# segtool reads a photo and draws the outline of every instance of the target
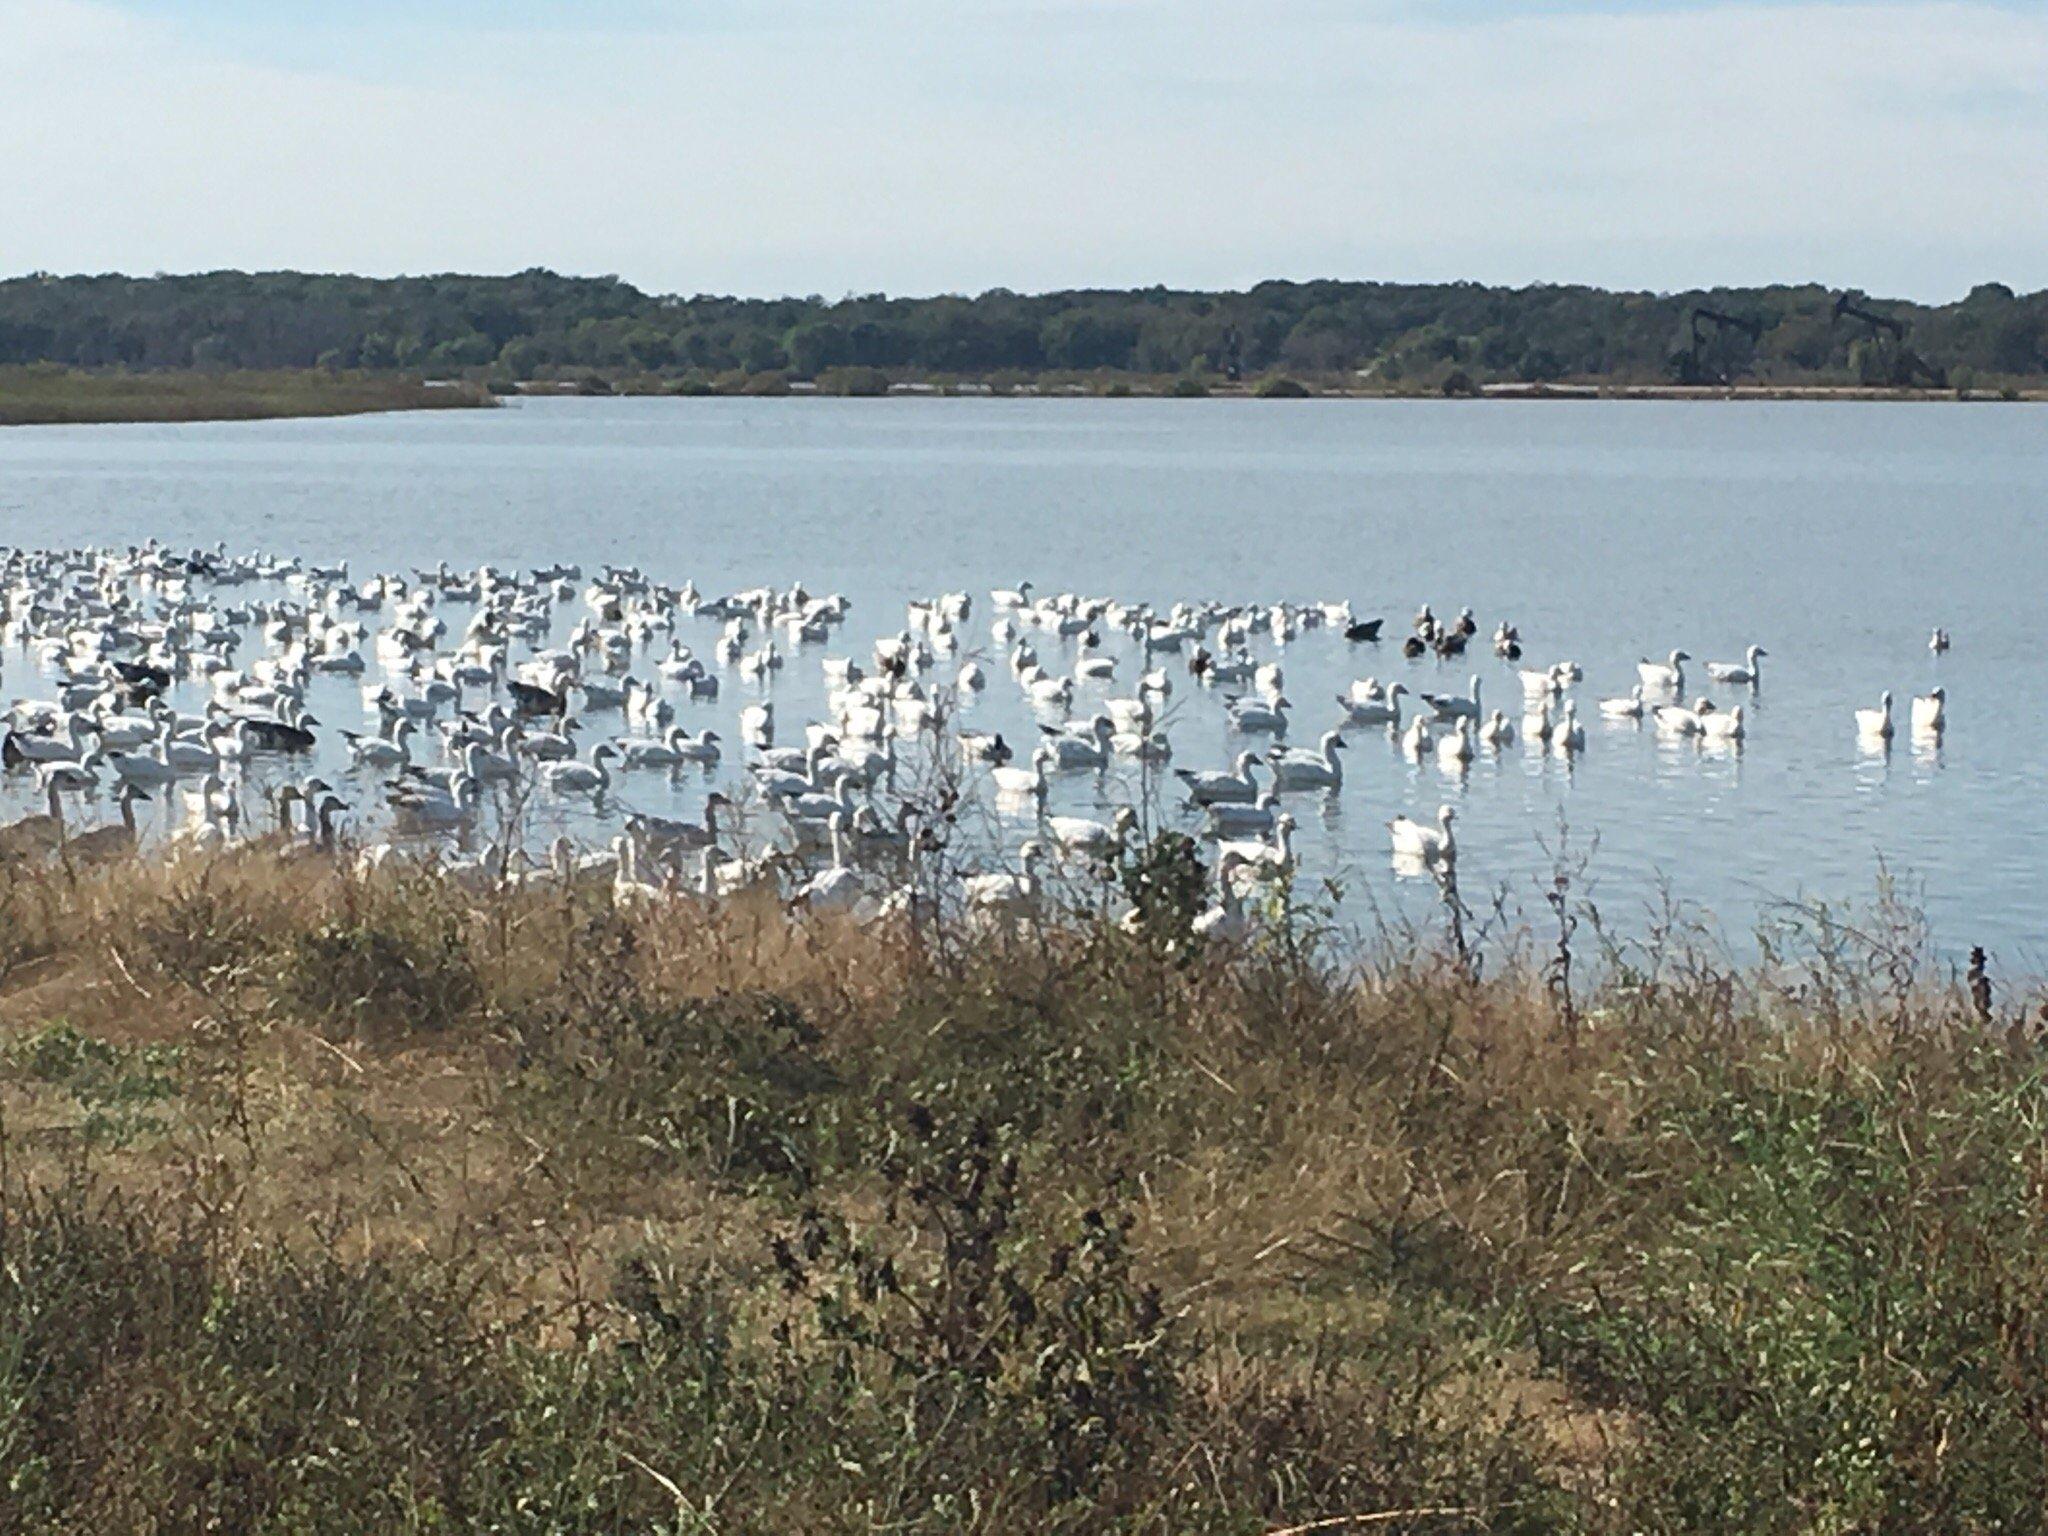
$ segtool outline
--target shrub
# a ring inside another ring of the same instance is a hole
[[[914,1105],[898,1148],[882,1165],[885,1218],[857,1225],[813,1208],[773,1248],[785,1288],[834,1365],[843,1400],[829,1405],[833,1416],[881,1431],[893,1421],[931,1450],[920,1473],[932,1494],[973,1477],[977,1466],[1000,1465],[1038,1516],[1085,1498],[1097,1519],[1107,1512],[1096,1502],[1148,1462],[1175,1415],[1187,1358],[1183,1337],[1154,1287],[1137,1279],[1127,1239],[1135,1218],[1125,1211],[1092,1207],[1048,1245],[1027,1219],[1019,1159],[984,1122],[955,1123],[939,1111]]]
[[[163,1124],[152,1108],[178,1095],[182,1051],[173,1045],[124,1046],[83,1034],[60,1021],[14,1039],[0,1055],[0,1062],[23,1077],[64,1089],[85,1113],[78,1132],[88,1142],[123,1145]]]
[[[1199,379],[1184,376],[1175,380],[1168,392],[1172,398],[1206,398],[1210,393],[1208,385]]]
[[[543,1005],[507,1021],[507,1036],[522,1063],[518,1101],[580,1148],[593,1145],[592,1130],[602,1130],[607,1159],[680,1168],[741,1184],[772,1178],[802,1189],[813,1180],[830,1117],[821,1113],[840,1082],[823,1049],[823,1037],[799,1007],[770,993],[749,993],[674,1001],[649,997],[631,978],[636,941],[630,929],[599,913],[581,926],[560,992]]]
[[[878,369],[865,367],[840,367],[827,370],[818,377],[819,390],[823,393],[839,396],[860,397],[886,396],[889,388],[888,376]]]
[[[1254,390],[1255,397],[1265,399],[1298,399],[1309,398],[1312,393],[1306,385],[1292,378],[1284,376],[1276,376],[1262,380]]]
[[[435,881],[417,880],[389,885],[364,885],[352,889],[349,908],[311,929],[290,935],[280,955],[272,988],[274,1000],[286,1013],[361,1037],[442,1031],[468,1014],[480,1001],[481,989],[469,951],[463,917]]]

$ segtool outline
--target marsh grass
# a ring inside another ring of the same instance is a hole
[[[47,365],[0,367],[0,426],[13,425],[204,421],[348,415],[395,410],[489,407],[496,402],[487,390],[470,383],[427,383],[416,377],[319,369],[259,371],[90,372]]]
[[[1674,922],[1623,945],[1561,888],[1549,931],[1517,948],[1482,922],[1361,957],[1330,948],[1308,899],[1280,903],[1281,931],[1231,950],[1171,942],[1167,914],[1205,899],[1184,858],[1162,845],[1112,875],[1152,905],[1133,934],[1082,910],[1014,933],[789,920],[770,904],[615,906],[606,887],[487,890],[249,850],[212,860],[0,872],[0,1526],[8,1531],[1272,1531],[1303,1528],[1424,1531],[2012,1531],[2048,1522],[2048,1044],[2027,1004],[1943,973],[1895,892],[1866,913],[1785,913],[1760,966],[1739,970]]]

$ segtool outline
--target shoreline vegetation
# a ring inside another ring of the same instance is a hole
[[[1313,385],[1287,375],[1234,383],[1111,374],[990,381],[971,378],[879,378],[795,380],[781,374],[724,376],[708,380],[677,380],[632,375],[548,381],[487,380],[487,387],[500,397],[713,397],[1166,399],[1355,400],[1593,401],[1606,400],[1701,402],[1764,401],[1840,402],[2048,402],[2048,387],[1989,390],[1866,387],[1850,385],[1489,384],[1436,389],[1379,387],[1344,381]]]
[[[1305,385],[1285,375],[1249,383],[1190,386],[1184,379],[1108,376],[991,383],[973,379],[791,379],[779,373],[681,381],[636,375],[552,381],[429,379],[397,374],[333,373],[317,369],[212,374],[189,371],[159,373],[89,372],[36,365],[0,368],[0,426],[213,422],[342,416],[400,411],[494,407],[512,398],[934,398],[1401,400],[1457,398],[1520,401],[1621,400],[1656,401],[2048,401],[2048,389],[1985,391],[1875,389],[1843,386],[1624,386],[1494,385],[1449,391]]]
[[[484,387],[462,381],[427,381],[416,376],[311,370],[131,372],[90,372],[47,365],[0,367],[0,426],[25,425],[198,422],[333,416],[404,410],[490,407],[498,402]]]
[[[500,277],[456,274],[380,279],[337,274],[218,272],[145,278],[35,274],[0,281],[0,366],[46,364],[111,378],[263,371],[283,376],[429,380],[495,393],[1152,396],[1504,398],[2048,400],[2048,290],[2023,295],[1992,281],[1947,304],[1922,304],[1805,284],[1650,293],[1551,283],[1514,288],[1467,283],[1266,282],[1238,292],[1144,288],[897,297],[880,294],[762,299],[651,294],[615,277],[573,277],[536,269]]]
[[[90,1530],[889,1532],[1742,1532],[2039,1530],[2048,1520],[2048,1049],[2037,1004],[1938,968],[1911,913],[1812,914],[1742,970],[1676,923],[1623,942],[1560,874],[1553,933],[1402,933],[1364,957],[1339,954],[1311,907],[1282,906],[1243,944],[1188,944],[1181,920],[1203,894],[1160,886],[1134,932],[1090,902],[994,932],[787,916],[775,903],[619,896],[601,876],[487,885],[270,842],[212,855],[87,860],[83,846],[0,869],[0,1523],[22,1534]]]

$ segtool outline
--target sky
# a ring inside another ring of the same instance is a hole
[[[1938,302],[1988,280],[2048,288],[2048,0],[1531,0],[296,0],[0,0],[0,273],[288,267],[373,273],[518,270],[615,273],[651,291],[763,295],[1031,291],[1073,286],[1237,287],[1271,277],[1583,283],[1655,290],[1804,280]]]

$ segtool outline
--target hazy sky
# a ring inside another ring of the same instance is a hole
[[[825,294],[1133,284],[1240,285],[1266,276],[1563,280],[1648,288],[1808,279],[1936,300],[1993,277],[2025,290],[2048,286],[2048,0],[1901,0],[1897,3],[1428,0],[418,0],[0,0],[0,271],[189,270],[223,266],[329,269],[615,272],[655,291]]]

